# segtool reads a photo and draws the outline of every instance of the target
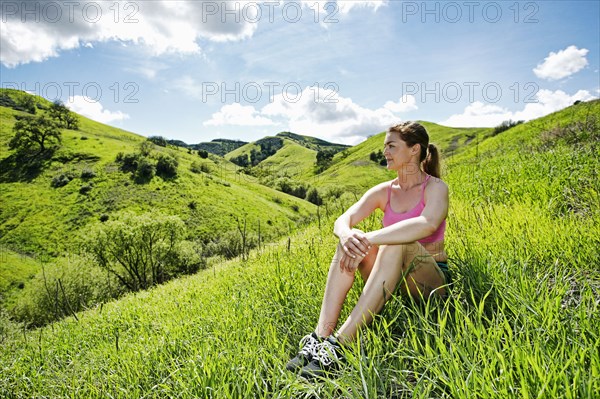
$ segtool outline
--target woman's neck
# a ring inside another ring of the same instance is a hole
[[[398,182],[401,190],[406,191],[416,186],[421,185],[424,181],[426,177],[426,173],[419,169],[411,168],[404,168],[398,171]]]

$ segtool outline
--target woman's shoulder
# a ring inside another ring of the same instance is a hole
[[[379,193],[379,194],[384,193],[385,193],[387,197],[387,191],[392,185],[395,179],[385,181],[378,184],[372,187],[370,190]]]
[[[434,191],[440,193],[447,193],[448,191],[448,186],[441,178],[433,176],[431,176],[425,189],[426,192],[430,191]]]
[[[366,199],[373,202],[379,208],[384,209],[386,205],[387,201],[387,191],[390,185],[393,180],[385,181],[378,184],[374,186],[367,190],[364,197]]]

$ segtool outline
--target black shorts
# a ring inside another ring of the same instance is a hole
[[[446,284],[451,284],[452,282],[452,275],[449,269],[447,262],[436,262],[438,266],[444,275],[445,276]]]

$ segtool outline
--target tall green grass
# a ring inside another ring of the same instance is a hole
[[[600,300],[599,242],[600,210],[596,203],[600,189],[594,175],[600,168],[597,132],[575,145],[558,138],[550,143],[539,138],[547,129],[579,118],[586,109],[579,106],[531,123],[517,126],[447,160],[445,178],[451,189],[451,208],[448,220],[447,246],[455,279],[448,299],[419,304],[400,296],[393,297],[373,323],[346,352],[348,363],[335,378],[309,383],[284,370],[285,364],[297,349],[297,341],[314,327],[318,316],[327,270],[337,242],[331,232],[335,214],[280,242],[253,252],[247,261],[233,260],[197,274],[105,305],[39,330],[3,334],[0,352],[0,396],[10,398],[40,397],[249,398],[597,398],[600,391]],[[358,280],[341,315],[347,316],[359,295],[362,284]],[[380,212],[364,221],[360,227],[367,230],[380,227]],[[581,104],[598,112],[599,103]],[[351,203],[340,203],[334,208],[342,210]]]

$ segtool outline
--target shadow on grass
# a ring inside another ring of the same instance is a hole
[[[56,151],[56,148],[50,148],[43,151],[22,151],[14,153],[0,161],[0,183],[21,182],[30,182],[38,176],[51,161]]]

